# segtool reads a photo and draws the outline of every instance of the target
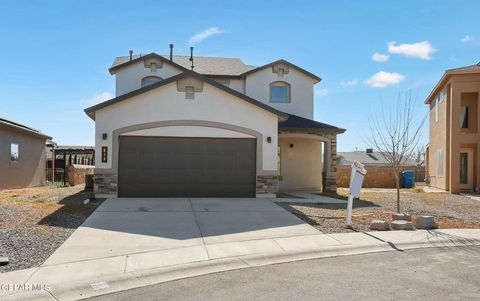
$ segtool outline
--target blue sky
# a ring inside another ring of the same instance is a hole
[[[0,7],[0,116],[35,127],[52,136],[61,145],[94,145],[94,122],[83,113],[83,109],[96,100],[103,99],[114,93],[114,78],[107,71],[115,56],[127,55],[130,48],[136,53],[168,53],[168,43],[175,43],[175,54],[188,54],[189,41],[196,34],[210,30],[194,43],[196,55],[238,57],[248,64],[261,65],[280,58],[286,59],[318,75],[324,80],[315,86],[315,119],[346,128],[347,132],[339,137],[338,150],[346,151],[368,147],[369,130],[367,117],[395,100],[399,92],[412,88],[417,101],[416,119],[420,120],[428,112],[423,102],[445,69],[477,63],[480,59],[480,27],[478,23],[480,1],[210,1],[130,1],[2,1]],[[427,141],[428,130],[424,130],[423,141]]]

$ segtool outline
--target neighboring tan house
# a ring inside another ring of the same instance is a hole
[[[116,75],[116,97],[112,99],[86,109],[85,113],[96,122],[95,195],[142,196],[175,196],[252,197],[271,194],[279,190],[336,190],[336,136],[346,130],[313,120],[314,85],[320,81],[319,77],[285,60],[281,60],[259,67],[245,65],[240,59],[207,57],[163,56],[153,53],[142,56],[117,57],[109,70],[112,75]]]
[[[386,158],[379,152],[374,151],[371,147],[364,151],[338,152],[337,181],[337,187],[349,187],[351,172],[351,166],[354,161],[358,161],[364,165],[367,173],[363,182],[363,187],[370,188],[396,188],[396,180],[391,167]],[[401,171],[399,175],[400,179],[402,179],[402,171],[409,171],[422,172],[415,178],[423,178],[423,166],[421,169],[417,168],[415,160],[407,158],[401,167]]]
[[[426,168],[429,181],[431,186],[449,191],[451,193],[458,193],[462,191],[477,191],[480,184],[480,170],[479,166],[480,158],[479,150],[480,144],[479,120],[480,64],[465,67],[447,70],[424,103],[430,105],[430,114],[429,143],[426,150]]]
[[[39,131],[26,126],[6,119],[0,118],[0,189],[22,188],[27,187],[41,186],[45,185],[46,165],[46,157],[45,150],[46,140],[52,138]]]

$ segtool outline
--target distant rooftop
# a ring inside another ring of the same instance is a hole
[[[242,60],[238,58],[205,57],[199,56],[194,56],[194,71],[204,75],[223,75],[236,76],[256,68],[257,67],[244,64]],[[183,56],[173,55],[173,62],[187,69],[191,69],[191,63],[188,56]],[[129,56],[120,56],[115,59],[111,67],[112,68],[131,61]],[[140,58],[142,55],[133,55],[132,60]],[[166,59],[169,60],[169,55],[160,55]]]
[[[22,131],[32,134],[37,135],[48,139],[52,139],[49,136],[36,129],[35,129],[19,123],[3,118],[0,117],[0,125],[3,125],[8,127],[15,128]]]
[[[387,165],[389,164],[385,157],[381,153],[372,150],[368,152],[366,151],[339,152],[336,154],[340,161],[338,165],[351,165],[355,160],[367,166],[380,165]],[[401,166],[415,166],[416,162],[412,159],[407,159],[405,163]]]

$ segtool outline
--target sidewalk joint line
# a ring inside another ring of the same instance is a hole
[[[126,255],[125,258],[124,270],[123,273],[126,273],[127,265],[127,263],[129,255]]]
[[[384,243],[386,243],[393,249],[400,252],[404,252],[404,250],[397,247],[394,243],[390,241],[386,241],[375,236],[369,233],[365,232],[360,232],[362,233],[373,238],[378,240]]]
[[[209,254],[207,246],[205,240],[204,235],[202,231],[193,207],[193,204],[191,198],[188,198],[190,205],[192,209],[192,214],[194,218],[196,224],[198,228],[200,235],[202,239],[204,248],[207,255],[207,260],[209,260],[211,259]]]
[[[55,300],[59,301],[59,299],[54,296],[53,293],[49,292],[51,291],[46,290],[47,293]]]

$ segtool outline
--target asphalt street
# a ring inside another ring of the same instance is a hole
[[[480,300],[480,247],[463,247],[459,248],[433,248],[377,253],[294,262],[212,274],[174,281],[93,298],[88,300],[106,301],[111,300],[119,301],[126,300],[258,300],[427,300]]]

